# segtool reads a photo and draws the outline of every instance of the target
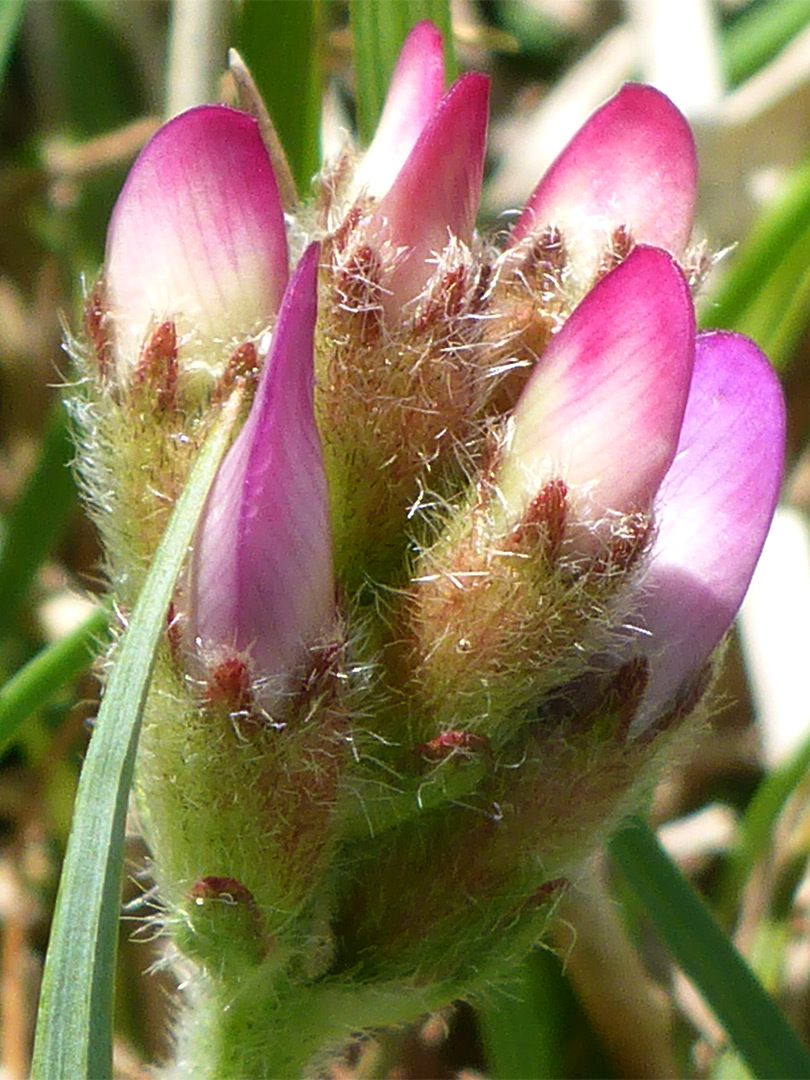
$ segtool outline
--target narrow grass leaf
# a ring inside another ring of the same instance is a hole
[[[24,665],[0,690],[0,755],[9,746],[26,720],[62,688],[67,685],[86,669],[107,639],[110,614],[108,607],[99,606],[74,630],[56,643],[45,648]]]
[[[762,780],[738,825],[735,845],[731,852],[720,890],[721,909],[729,914],[735,906],[741,889],[757,862],[769,846],[775,825],[788,800],[807,776],[810,766],[810,739],[806,739],[786,762],[773,770]]]
[[[760,290],[738,320],[735,329],[754,338],[778,370],[786,370],[794,356],[796,347],[810,320],[810,272],[810,220],[794,238],[785,250],[782,262],[763,278]]]
[[[721,59],[728,85],[738,86],[770,62],[810,21],[810,4],[805,0],[779,0],[779,3],[752,4],[744,10],[722,36]]]
[[[25,0],[0,0],[0,90],[2,89],[4,78],[20,24]]]
[[[668,857],[647,825],[639,819],[631,819],[609,843],[609,853],[685,974],[695,983],[752,1073],[763,1080],[774,1077],[799,1080],[810,1076],[810,1057],[778,1009],[739,954],[714,921],[697,895]]]
[[[497,1080],[520,1080],[527,1077],[539,1080],[565,1075],[564,1044],[567,1036],[566,1021],[571,1010],[571,992],[562,974],[559,960],[549,952],[535,948],[505,984],[491,988],[476,1010],[482,1024],[488,1064]]]
[[[67,432],[67,420],[64,407],[58,402],[54,407],[45,430],[39,459],[31,475],[7,516],[0,554],[0,636],[11,628],[36,572],[61,535],[68,517],[76,502],[76,489],[69,465],[73,456],[73,448]]]
[[[761,339],[772,333],[781,350],[772,358],[777,368],[784,371],[792,355],[784,349],[784,344],[794,341],[806,323],[799,310],[794,311],[789,337],[780,337],[779,328],[772,325],[773,310],[764,299],[767,290],[778,287],[770,284],[772,279],[778,281],[779,292],[786,302],[802,287],[810,255],[810,161],[796,170],[782,197],[762,214],[746,241],[733,255],[728,275],[703,312],[700,324],[705,328],[723,328],[752,334],[765,349],[768,343]]]
[[[380,115],[392,73],[402,45],[410,29],[423,19],[430,19],[443,34],[445,45],[445,66],[448,83],[456,76],[456,66],[453,48],[449,0],[398,0],[394,3],[389,0],[350,0],[350,16],[354,42],[357,92],[358,127],[361,145],[366,146],[370,143]]]
[[[304,196],[309,195],[312,178],[320,169],[320,124],[324,71],[324,47],[327,13],[326,0],[311,0],[307,4],[296,0],[275,0],[274,4],[261,0],[246,0],[239,7],[236,28],[236,44],[262,95],[285,152],[299,192]]]
[[[203,449],[169,523],[124,636],[105,693],[80,780],[71,833],[66,853],[42,984],[32,1076],[39,1080],[100,1079],[112,1076],[112,1011],[121,885],[125,817],[140,724],[157,647],[164,631],[166,614],[173,590],[211,483],[228,442],[231,424],[238,402],[234,398]]]

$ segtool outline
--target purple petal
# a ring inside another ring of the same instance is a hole
[[[697,162],[694,141],[686,119],[664,95],[650,86],[627,84],[592,116],[551,166],[534,191],[512,233],[512,244],[551,225],[560,228],[569,254],[582,280],[587,280],[596,269],[603,251],[616,227],[625,226],[636,242],[659,246],[680,257],[690,238],[696,196]]]
[[[334,603],[327,485],[314,413],[313,335],[315,322],[319,245],[311,245],[300,262],[286,291],[271,347],[248,418],[222,464],[208,499],[195,548],[189,633],[210,663],[234,651],[251,655],[253,676],[267,681],[274,692],[306,654],[306,649],[331,628]]]
[[[599,518],[607,511],[629,512],[648,508],[674,457],[690,384],[694,352],[694,313],[690,294],[681,270],[666,252],[641,245],[590,291],[550,343],[524,389],[510,422],[498,484],[512,524],[520,518],[533,498],[549,480],[560,478],[567,484],[578,518]]]
[[[418,295],[435,269],[431,258],[445,249],[452,235],[467,244],[471,240],[481,193],[488,117],[489,79],[485,76],[473,73],[460,78],[447,93],[423,131],[389,191],[381,201],[369,226],[369,236],[396,249],[403,249],[402,256],[385,285],[392,293],[385,302],[390,313],[396,313],[402,304]]]
[[[365,188],[370,195],[379,198],[386,193],[410,154],[418,138],[438,106],[444,92],[443,38],[437,28],[428,20],[414,26],[405,41],[392,77],[385,104],[373,141],[358,166],[355,178],[355,188]]]
[[[200,106],[173,119],[158,132],[139,155],[117,201],[108,232],[105,263],[106,297],[110,310],[118,370],[121,378],[136,364],[143,341],[153,326],[166,320],[175,321],[179,338],[207,343],[198,359],[215,366],[227,359],[232,346],[264,327],[277,311],[287,279],[287,250],[284,221],[274,174],[254,118],[222,106]]]
[[[779,382],[763,353],[749,340],[737,334],[717,332],[698,336],[693,380],[676,457],[660,489],[657,501],[658,531],[644,588],[641,615],[649,637],[645,640],[646,652],[654,658],[650,682],[633,730],[642,730],[688,686],[689,677],[705,663],[730,626],[746,592],[775,510],[782,475],[785,435],[784,400]]]

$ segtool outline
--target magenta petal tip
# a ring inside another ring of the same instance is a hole
[[[389,305],[394,311],[421,291],[434,268],[429,262],[432,256],[444,250],[452,235],[468,245],[472,237],[482,186],[488,120],[489,78],[472,72],[460,78],[446,94],[418,139],[411,153],[390,189],[378,206],[370,227],[379,240],[407,251],[394,270],[389,285],[392,294]]]
[[[151,328],[167,319],[175,322],[179,337],[218,344],[221,350],[263,328],[276,313],[287,281],[287,250],[284,220],[273,170],[254,119],[241,112],[219,105],[204,105],[177,116],[160,129],[139,155],[118,198],[108,231],[104,277],[115,354],[120,378],[137,363],[140,349]],[[202,355],[202,361],[214,364],[228,359],[226,355]]]
[[[552,340],[525,387],[510,422],[499,484],[505,503],[517,521],[542,485],[557,477],[566,483],[583,519],[597,519],[612,510],[625,513],[648,508],[673,459],[688,394],[694,355],[694,314],[690,293],[682,272],[668,253],[639,245],[622,264],[595,285]]]
[[[208,500],[195,550],[189,635],[209,663],[229,651],[249,655],[254,678],[265,681],[274,693],[306,655],[306,649],[331,631],[334,601],[327,485],[314,413],[313,335],[316,316],[319,246],[313,243],[303,256],[285,294],[272,344],[249,416],[219,470]]]
[[[534,191],[512,233],[511,244],[549,226],[558,226],[580,277],[586,281],[597,268],[602,252],[615,229],[625,225],[634,241],[661,247],[681,257],[690,238],[697,189],[697,158],[693,136],[685,118],[664,94],[650,86],[628,84],[591,116],[548,170]]]
[[[432,22],[424,21],[415,25],[406,39],[394,71],[382,114],[373,140],[357,169],[354,186],[357,191],[365,189],[370,196],[380,198],[387,192],[440,102],[444,92],[444,50],[442,36]]]

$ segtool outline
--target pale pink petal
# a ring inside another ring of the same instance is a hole
[[[402,251],[400,260],[385,284],[390,293],[385,302],[388,314],[394,313],[420,292],[435,269],[435,255],[442,252],[452,235],[467,244],[471,239],[480,199],[487,134],[489,81],[485,75],[469,74],[459,79],[447,93],[426,126],[392,186],[380,203],[368,228],[368,237]]]
[[[365,189],[372,197],[380,198],[386,193],[410,154],[418,138],[439,104],[444,92],[443,38],[437,28],[428,20],[414,26],[405,41],[392,77],[385,104],[373,141],[358,165],[354,184],[355,190]]]
[[[213,660],[234,650],[251,655],[253,676],[267,680],[271,692],[277,692],[306,652],[331,626],[334,604],[327,484],[313,406],[313,333],[315,324],[319,246],[312,244],[301,260],[285,294],[273,340],[248,419],[223,462],[209,496],[194,551],[191,608],[188,632],[205,657]]]
[[[678,695],[688,692],[690,677],[702,667],[729,628],[744,597],[772,519],[781,482],[785,437],[785,411],[780,383],[766,358],[750,340],[733,333],[715,332],[698,336],[693,380],[676,458],[661,486],[656,503],[657,535],[644,585],[641,618],[647,636],[637,640],[652,661],[650,682],[632,730],[641,731]]]
[[[276,312],[287,281],[287,250],[284,221],[274,174],[255,119],[227,107],[211,105],[193,109],[169,121],[149,142],[135,162],[117,202],[108,231],[104,275],[117,367],[122,379],[137,362],[144,339],[155,324],[173,319],[181,340],[190,335],[193,341],[207,343],[209,354],[194,358],[216,365],[227,360],[229,347],[262,328]]]
[[[597,519],[608,511],[647,510],[673,459],[688,394],[694,354],[694,315],[691,297],[682,273],[668,253],[641,245],[589,292],[548,346],[523,391],[509,425],[498,482],[510,524],[520,519],[534,496],[550,480],[560,478],[568,485],[573,506],[579,519]]]
[[[685,118],[663,94],[649,86],[628,84],[593,115],[551,166],[534,191],[512,233],[511,244],[553,225],[560,229],[572,263],[580,278],[586,281],[596,269],[606,244],[617,227],[626,226],[634,241],[661,247],[681,257],[690,238],[696,197],[697,161],[694,140]]]

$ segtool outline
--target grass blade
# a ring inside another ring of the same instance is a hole
[[[518,1080],[528,1077],[538,1080],[565,1075],[564,1047],[568,1015],[572,1010],[571,992],[563,977],[558,960],[550,953],[536,948],[504,986],[491,988],[476,1010],[482,1023],[489,1067],[498,1080]]]
[[[445,44],[445,64],[448,83],[455,77],[456,68],[452,42],[449,0],[399,0],[393,4],[390,0],[350,0],[350,15],[354,41],[357,88],[358,125],[361,145],[366,146],[370,143],[381,112],[389,82],[401,47],[410,29],[419,21],[428,19],[434,22],[443,35]]]
[[[697,895],[668,857],[647,825],[639,819],[632,820],[614,836],[609,845],[610,856],[625,877],[630,888],[647,912],[681,968],[695,983],[753,1074],[766,1080],[775,1077],[803,1080],[810,1075],[810,1058],[783,1016],[729,940],[718,927]]]
[[[728,28],[722,38],[721,57],[728,84],[736,87],[756,73],[776,56],[810,21],[810,4],[805,0],[779,0],[779,3],[752,4],[743,10],[732,26]]]
[[[0,690],[0,755],[4,752],[26,720],[58,691],[85,670],[99,650],[99,644],[107,639],[110,613],[108,608],[100,606],[74,630],[56,643],[45,648],[21,668]]]
[[[775,768],[762,780],[755,792],[738,826],[736,844],[730,853],[728,863],[720,886],[720,903],[723,912],[730,912],[737,901],[740,891],[755,865],[768,848],[777,821],[787,802],[807,775],[810,768],[810,739],[806,739],[786,762]]]
[[[124,636],[103,700],[80,780],[72,827],[62,874],[40,998],[33,1071],[38,1080],[90,1079],[97,1080],[112,1076],[112,1012],[125,818],[140,723],[158,643],[164,631],[166,613],[179,572],[210,486],[228,441],[236,397],[205,445],[173,513]]]
[[[785,248],[780,263],[762,275],[757,292],[736,319],[734,329],[753,338],[768,356],[777,369],[785,371],[796,354],[796,347],[808,324],[808,301],[810,294],[810,219]]]
[[[304,197],[308,196],[312,179],[320,167],[320,130],[324,69],[324,43],[326,12],[323,0],[302,3],[298,0],[276,0],[271,5],[263,0],[246,0],[239,6],[236,44],[260,90],[285,152],[299,192]]]
[[[60,402],[52,412],[44,434],[39,461],[8,515],[0,555],[0,596],[4,597],[0,611],[0,633],[9,632],[36,571],[56,543],[76,502],[75,484],[69,466],[73,456],[73,449],[67,431],[67,415]]]
[[[0,0],[0,89],[2,89],[5,74],[9,59],[16,39],[16,35],[20,24],[24,4],[24,0]]]
[[[746,241],[734,255],[729,274],[705,311],[701,320],[702,327],[736,330],[753,336],[769,354],[777,369],[784,369],[792,356],[791,347],[807,323],[804,309],[794,310],[793,298],[805,288],[804,280],[810,249],[810,162],[796,170],[782,198],[762,214]],[[786,330],[783,320],[785,315],[784,305],[789,305],[790,323]]]

